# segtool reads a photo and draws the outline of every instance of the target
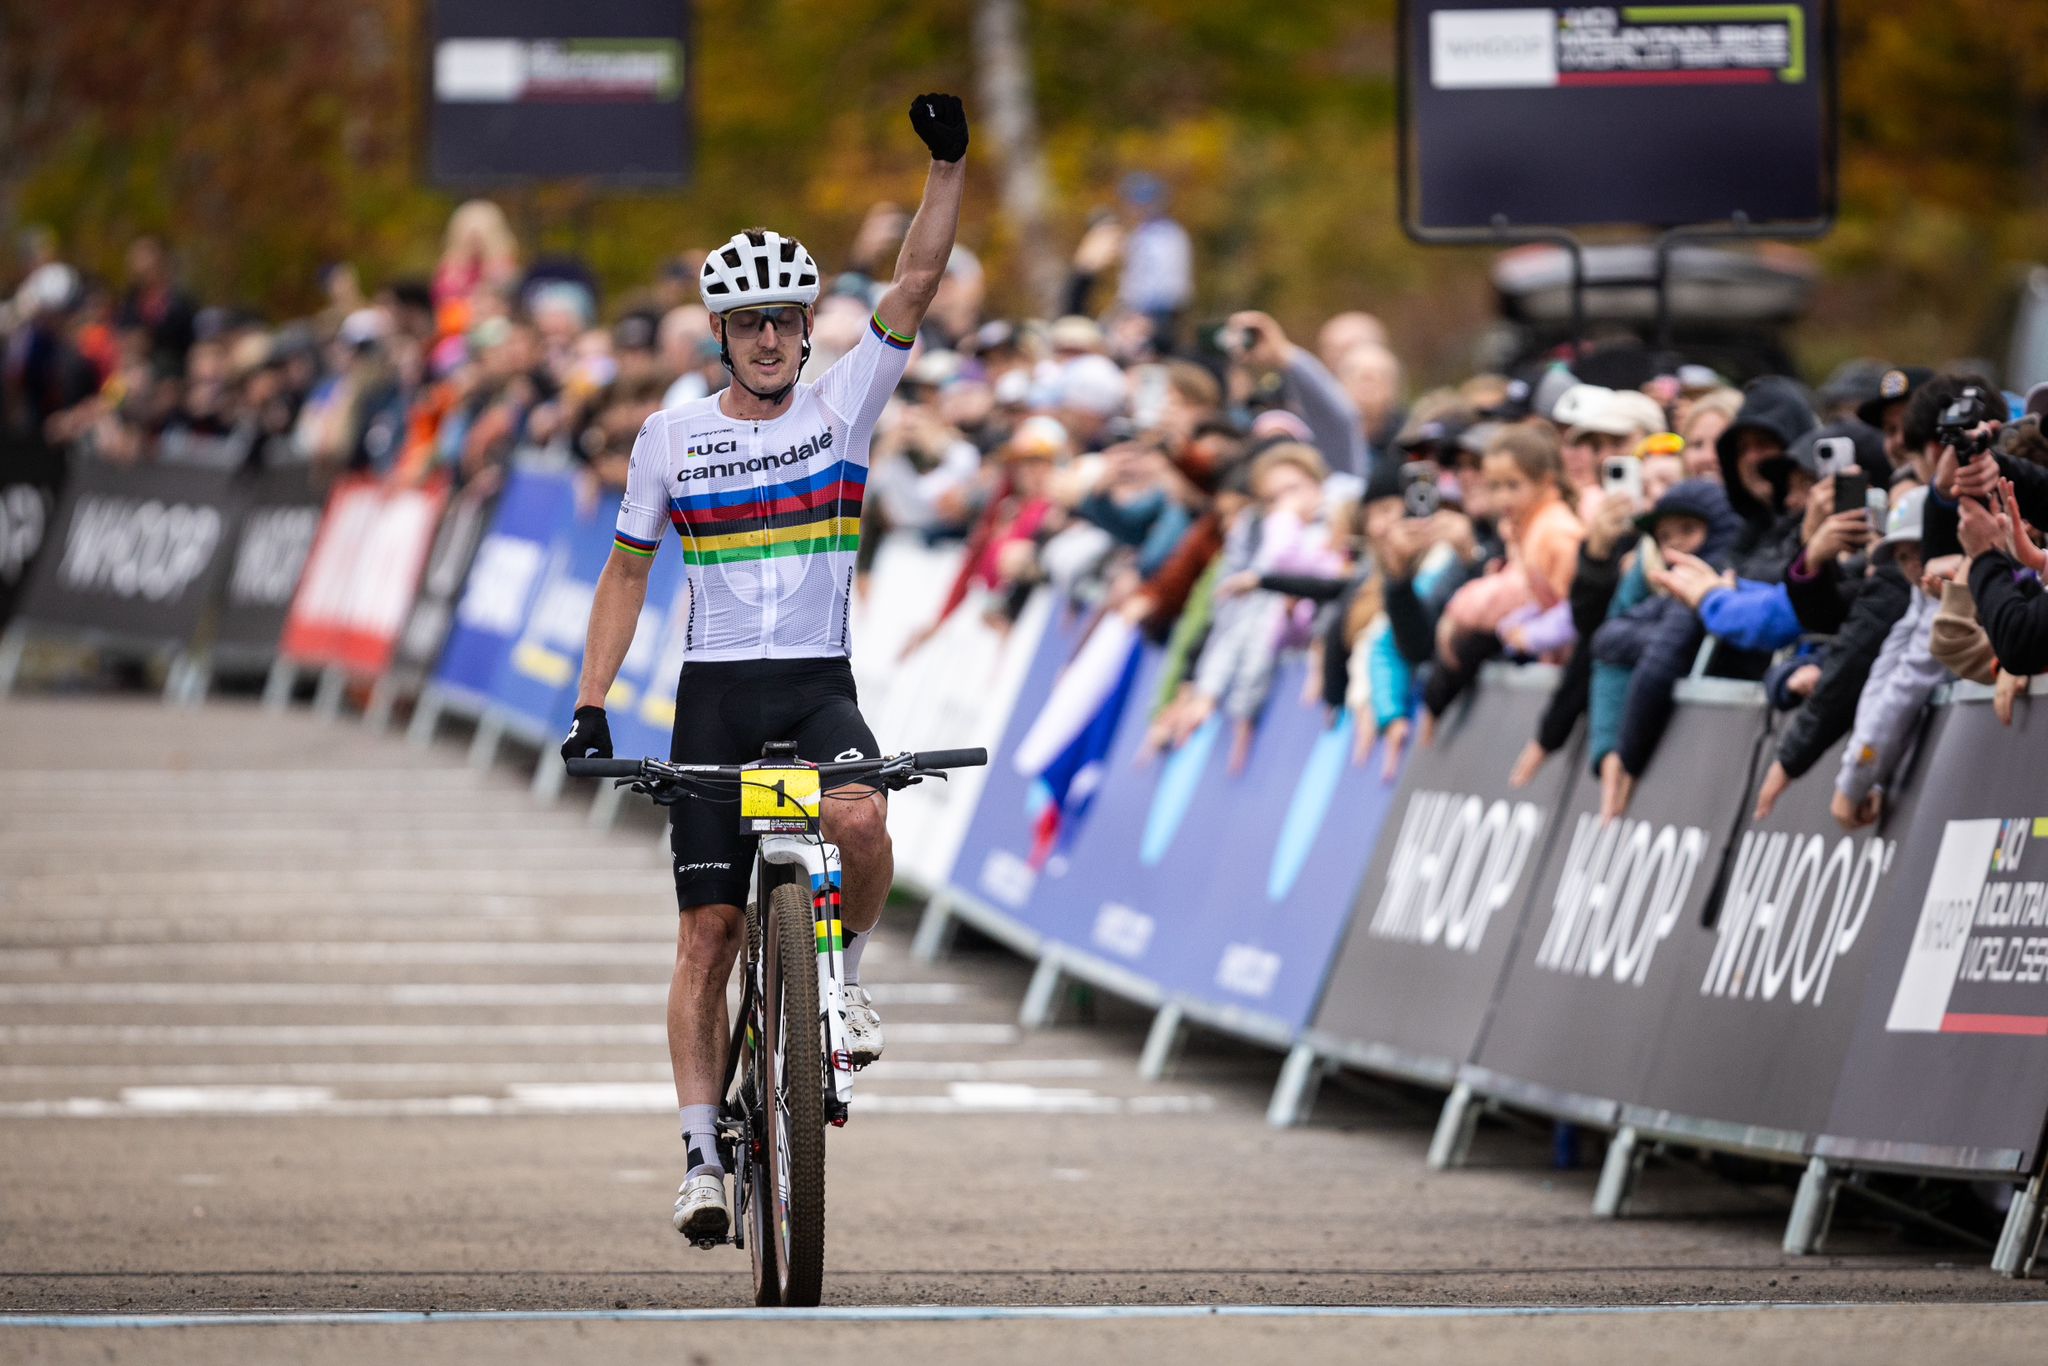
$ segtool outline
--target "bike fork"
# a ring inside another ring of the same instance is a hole
[[[847,1034],[843,955],[843,927],[841,922],[842,866],[839,850],[831,843],[770,835],[760,841],[759,856],[764,864],[793,866],[807,876],[812,896],[823,1048],[829,1077],[823,1079],[826,1118],[836,1127],[845,1125],[849,1112],[854,1072]]]
[[[828,850],[825,873],[812,875],[813,898],[820,1008],[823,1017],[825,1050],[832,1081],[826,1104],[827,1119],[836,1127],[842,1127],[848,1119],[854,1070],[847,1038],[843,953],[844,941],[841,917],[841,878],[837,850]]]

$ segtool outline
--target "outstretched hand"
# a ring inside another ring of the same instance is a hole
[[[934,160],[957,163],[964,154],[969,144],[968,125],[962,102],[957,96],[939,93],[919,94],[912,102],[909,113],[913,129],[929,148]]]

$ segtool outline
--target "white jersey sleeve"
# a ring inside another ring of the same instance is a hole
[[[638,434],[631,452],[627,485],[615,524],[615,549],[644,557],[652,557],[658,548],[669,520],[666,492],[670,460],[667,424],[663,413],[657,412],[648,419]]]
[[[869,441],[876,422],[907,367],[911,340],[889,331],[876,314],[857,345],[833,364],[818,381],[815,394],[827,409],[847,427],[846,458],[862,465],[867,464]]]

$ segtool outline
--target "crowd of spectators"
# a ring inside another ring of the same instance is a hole
[[[1702,366],[1636,346],[1589,368],[1572,355],[1410,396],[1393,341],[1370,314],[1339,313],[1302,346],[1268,314],[1244,310],[1204,327],[1189,315],[1193,263],[1158,182],[1135,176],[1077,245],[1060,318],[990,317],[981,262],[958,248],[874,447],[864,564],[887,535],[962,545],[961,571],[942,607],[1007,623],[1040,586],[1145,631],[1170,651],[1169,683],[1145,718],[1150,749],[1178,745],[1213,717],[1226,721],[1241,766],[1267,706],[1312,704],[1353,718],[1357,759],[1391,774],[1492,660],[1557,666],[1548,708],[1510,773],[1527,784],[1584,723],[1607,815],[1625,812],[1688,675],[1757,680],[1787,717],[1761,788],[1760,815],[1845,735],[1832,810],[1850,828],[1877,820],[1931,690],[1953,676],[1993,685],[2004,717],[2048,659],[2040,527],[2048,526],[2048,384],[2011,396],[1976,375],[1873,363],[1848,366],[1816,394],[1792,377],[1764,374],[1738,386]],[[92,460],[279,464],[490,487],[517,453],[577,463],[597,483],[622,486],[633,438],[648,414],[727,382],[686,252],[643,288],[610,302],[578,261],[526,257],[498,207],[475,200],[454,213],[432,276],[366,287],[347,265],[326,271],[324,309],[280,326],[190,297],[164,241],[137,239],[119,283],[83,278],[43,235],[30,235],[4,319],[4,420]],[[857,343],[909,218],[887,203],[871,211],[814,311],[811,378]],[[1988,399],[1990,451],[1964,459],[1940,419],[1972,387]],[[1307,651],[1310,696],[1271,699],[1276,660]]]

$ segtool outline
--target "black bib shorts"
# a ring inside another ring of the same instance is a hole
[[[679,676],[670,758],[679,763],[741,764],[761,758],[766,742],[794,741],[799,758],[816,763],[881,757],[876,740],[860,713],[851,664],[844,658],[717,661],[686,663]],[[722,792],[706,797],[685,796],[670,808],[670,837],[679,910],[710,904],[744,905],[749,890],[755,838],[741,830],[736,793]]]

